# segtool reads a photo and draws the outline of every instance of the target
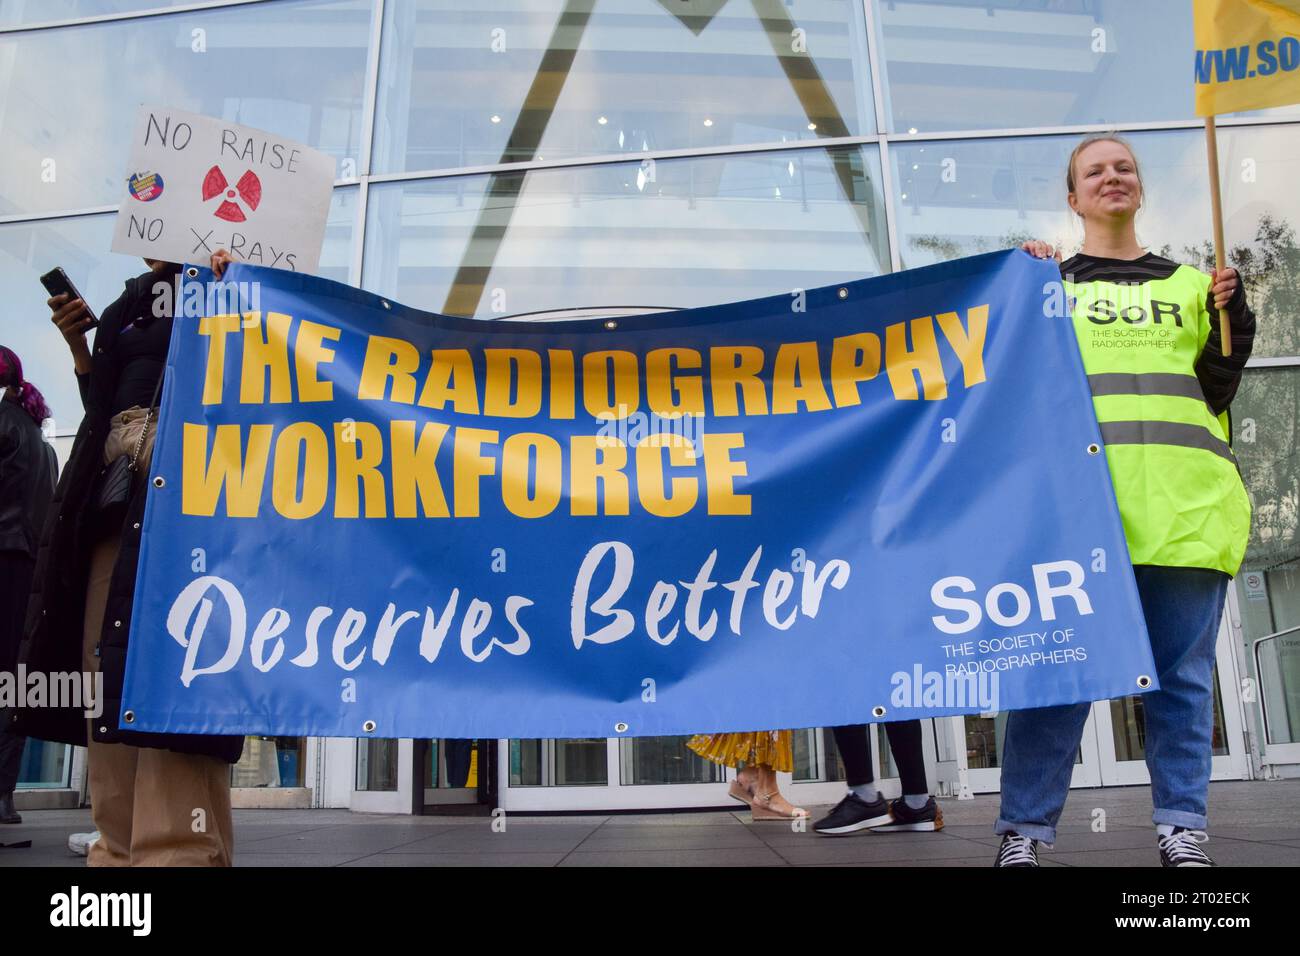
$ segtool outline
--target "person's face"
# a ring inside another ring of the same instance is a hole
[[[1142,201],[1142,189],[1135,160],[1126,147],[1113,141],[1099,141],[1086,147],[1076,156],[1074,168],[1075,190],[1068,197],[1071,208],[1086,220],[1099,219],[1130,218],[1135,215]]]

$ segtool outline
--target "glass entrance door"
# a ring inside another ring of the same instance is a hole
[[[1237,638],[1241,643],[1245,674],[1243,702],[1250,712],[1262,773],[1267,777],[1292,773],[1277,768],[1300,764],[1300,569],[1291,567],[1265,571],[1248,571],[1239,575],[1229,596],[1234,618],[1241,622]]]
[[[1093,715],[1097,728],[1096,738],[1102,785],[1132,785],[1150,783],[1150,776],[1145,762],[1146,727],[1143,696],[1137,695],[1094,704]],[[1211,780],[1243,779],[1248,777],[1248,759],[1245,749],[1236,664],[1232,651],[1231,630],[1226,613],[1220,623],[1214,674],[1214,720],[1212,742]]]
[[[424,805],[473,804],[478,802],[480,772],[487,768],[480,766],[481,741],[466,739],[433,739],[426,742],[422,777],[424,790]]]
[[[966,764],[968,785],[973,793],[999,792],[1001,769],[1003,763],[1007,713],[999,712],[947,719],[957,722],[966,742]],[[1094,787],[1103,784],[1097,746],[1098,723],[1095,705],[1085,724],[1071,779],[1071,787]]]

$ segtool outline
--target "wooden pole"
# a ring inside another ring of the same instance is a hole
[[[1219,163],[1216,133],[1215,117],[1211,115],[1206,117],[1205,123],[1213,222],[1216,272],[1221,272],[1225,267],[1225,243],[1220,186]],[[1218,312],[1223,356],[1230,356],[1232,352],[1229,316],[1226,309],[1216,309],[1211,296],[1210,309]]]

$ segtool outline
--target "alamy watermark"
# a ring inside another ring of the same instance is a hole
[[[63,672],[27,671],[25,664],[19,663],[16,672],[0,671],[0,708],[82,708],[84,716],[90,719],[98,718],[103,713],[103,677],[101,672]]]
[[[153,311],[155,317],[163,318],[168,316],[197,317],[208,315],[246,315],[261,312],[260,281],[236,282],[217,280],[203,282],[178,274],[172,282],[158,280],[153,287],[154,298]]]
[[[620,405],[616,412],[602,412],[595,417],[602,423],[596,431],[596,447],[613,447],[618,446],[637,447],[648,439],[663,436],[681,440],[686,446],[698,448],[704,433],[704,416],[700,414],[674,413],[663,414],[629,410],[626,405]]]
[[[990,712],[999,710],[999,675],[997,671],[982,671],[974,672],[962,669],[953,669],[946,672],[924,671],[922,665],[917,662],[910,672],[897,671],[891,677],[890,709],[894,711],[912,709],[963,709]]]

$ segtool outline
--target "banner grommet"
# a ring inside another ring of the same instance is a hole
[[[616,723],[615,728],[614,728],[616,732],[621,734],[626,732],[629,728],[629,724],[619,721],[621,722]]]
[[[191,266],[186,269],[186,273],[187,277],[192,279],[198,277],[198,270],[195,266]]]
[[[873,716],[878,718],[883,717],[886,713],[886,708],[880,705],[876,705],[872,711]]]
[[[123,721],[129,724],[134,723],[135,717],[134,712],[130,710],[126,710],[123,715]]]
[[[1100,453],[1101,449],[1097,443],[1090,443],[1087,448],[1087,452],[1090,456],[1094,456]]]
[[[165,486],[165,479],[161,476],[156,476],[153,480],[154,487],[161,488]]]
[[[618,325],[617,320],[609,319],[604,322],[604,328],[611,330],[617,329]]]
[[[376,729],[377,726],[375,720],[366,720],[363,724],[363,730],[367,733],[373,733]]]
[[[842,287],[838,289],[838,297],[841,299],[846,299],[848,296],[848,291],[846,287]]]
[[[1150,687],[1152,683],[1151,678],[1147,675],[1139,675],[1136,681],[1138,687],[1144,689]]]

